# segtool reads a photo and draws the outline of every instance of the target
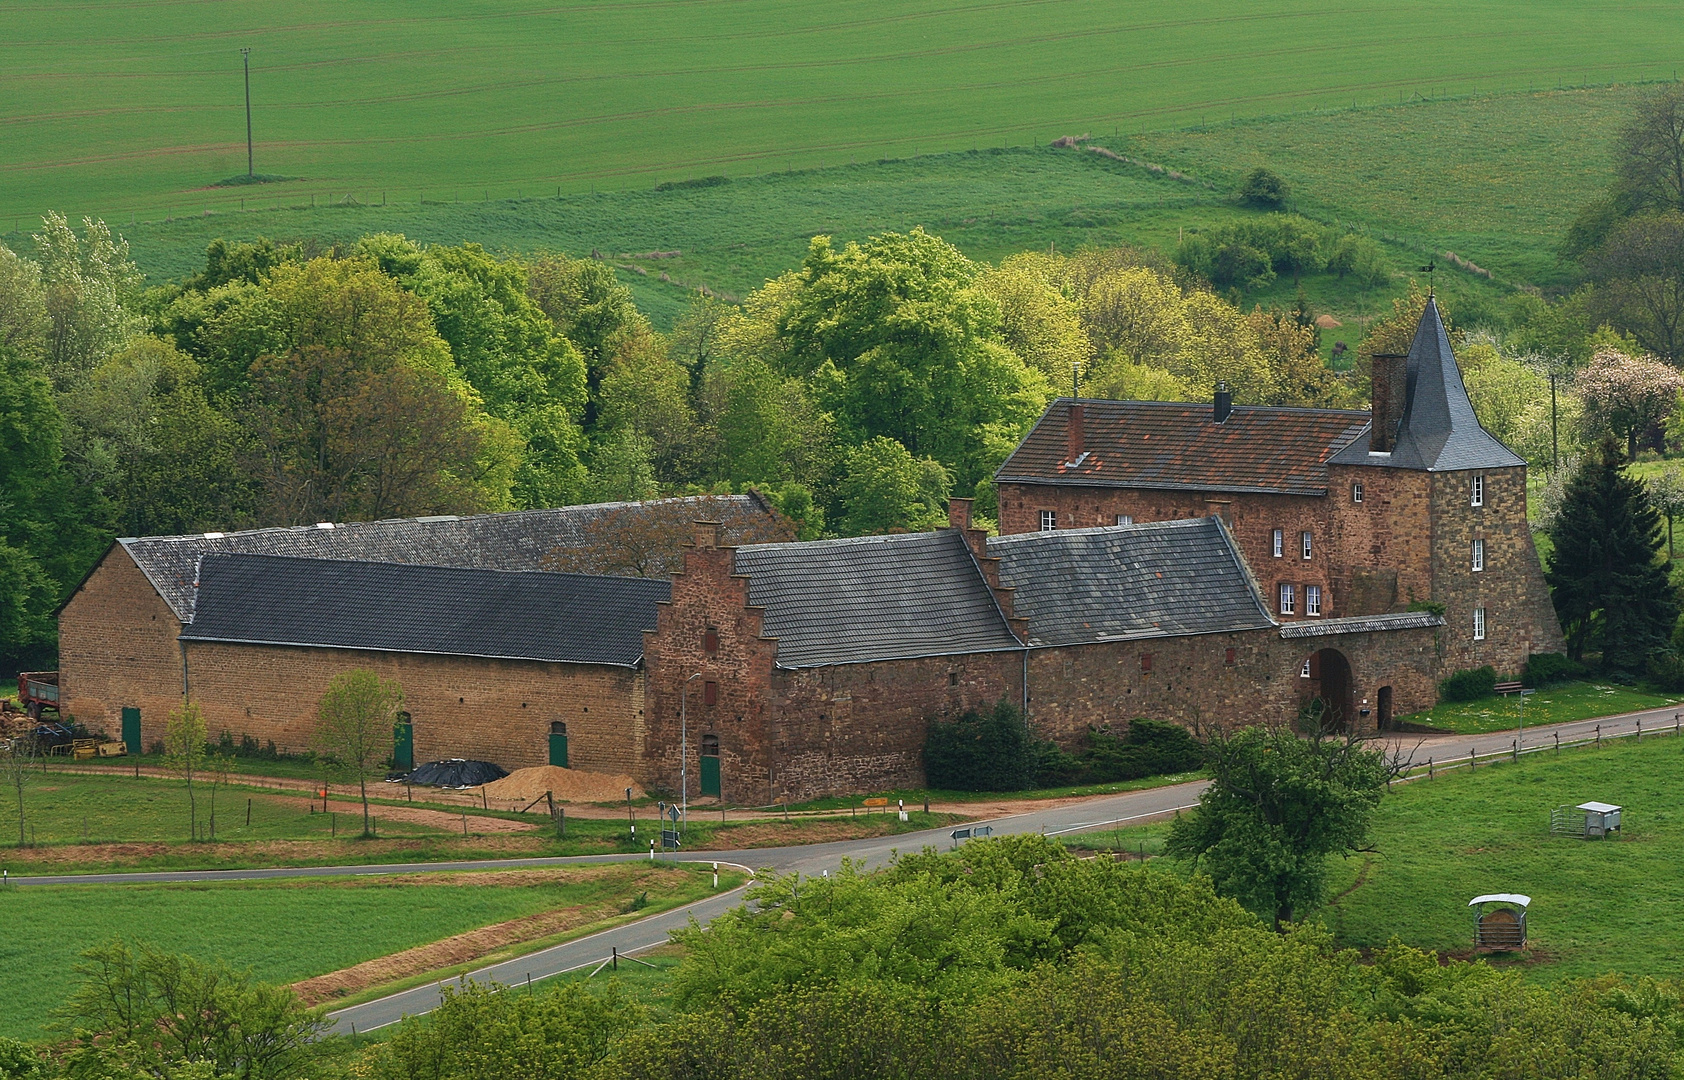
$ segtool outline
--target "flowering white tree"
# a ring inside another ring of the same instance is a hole
[[[1594,431],[1608,431],[1626,439],[1628,460],[1635,457],[1638,439],[1670,414],[1684,385],[1684,377],[1675,369],[1651,357],[1633,357],[1612,349],[1600,349],[1576,381],[1584,402],[1586,424]]]

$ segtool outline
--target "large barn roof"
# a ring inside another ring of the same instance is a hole
[[[1001,585],[1013,588],[1013,615],[1028,617],[1031,645],[1046,646],[1250,630],[1274,626],[1249,572],[1220,520],[1215,517],[1108,527],[1023,533],[989,539],[989,554],[1000,559]]]
[[[735,549],[734,572],[749,577],[749,603],[764,609],[762,634],[778,639],[778,666],[794,668],[1021,649],[963,536],[956,529],[937,532],[746,546]]]
[[[523,572],[265,555],[208,554],[201,563],[196,618],[179,636],[186,641],[298,646],[628,666],[636,666],[643,655],[643,631],[654,628],[658,603],[671,599],[671,581],[544,572]]]
[[[212,554],[253,554],[522,571],[544,570],[546,559],[555,549],[580,544],[588,527],[603,516],[637,504],[605,503],[469,516],[440,516],[260,529],[235,532],[118,539],[172,611],[184,623],[195,619],[194,582],[199,558]],[[752,495],[695,497],[698,515],[723,518],[727,525],[745,516],[766,512],[764,504]]]

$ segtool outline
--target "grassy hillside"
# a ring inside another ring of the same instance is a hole
[[[250,47],[258,172],[288,176],[286,200],[466,198],[587,190],[722,173],[735,176],[926,152],[1041,143],[1066,133],[1120,134],[1315,108],[1387,102],[1405,96],[1670,77],[1680,54],[1675,8],[1654,2],[1611,7],[1556,0],[1435,0],[1374,6],[1291,0],[1264,10],[1232,0],[1200,0],[1171,9],[1141,1],[777,0],[369,0],[353,7],[321,0],[236,4],[149,0],[113,5],[25,1],[9,5],[0,54],[0,118],[8,150],[0,164],[0,218],[54,209],[118,218],[236,206],[257,189],[206,187],[246,169],[240,47]]]

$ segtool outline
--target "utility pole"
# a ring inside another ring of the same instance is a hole
[[[242,54],[244,70],[246,119],[247,123],[248,161],[248,178],[254,177],[253,162],[253,148],[251,106],[249,71],[249,58],[250,48],[246,47],[239,50]]]

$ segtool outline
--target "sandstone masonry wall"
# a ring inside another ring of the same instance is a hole
[[[169,711],[180,705],[183,692],[182,660],[178,640],[181,624],[127,552],[115,543],[62,610],[59,620],[60,641],[59,660],[60,681],[66,713],[92,731],[103,730],[114,738],[121,735],[121,710],[125,707],[140,708],[143,746],[162,738]]]

